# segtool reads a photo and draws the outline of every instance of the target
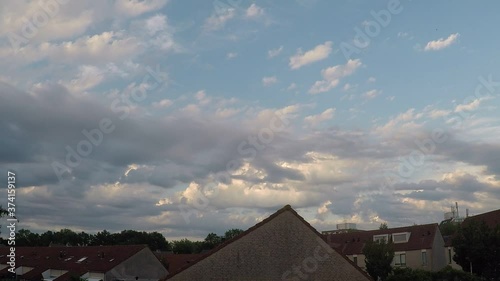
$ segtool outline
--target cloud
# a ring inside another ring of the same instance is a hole
[[[166,108],[171,106],[172,104],[173,106],[173,101],[172,101],[168,99],[163,99],[157,102],[154,102],[152,103],[153,107],[158,108]]]
[[[428,42],[424,49],[426,51],[435,51],[444,49],[450,46],[456,42],[460,35],[459,33],[454,33],[456,34],[451,34],[450,36],[445,39],[446,38],[441,38],[437,40]]]
[[[226,59],[232,59],[237,57],[238,55],[238,53],[234,52],[230,52],[226,54]]]
[[[370,90],[366,92],[362,95],[364,99],[368,100],[369,99],[373,99],[379,95],[380,95],[381,91],[379,90],[372,89],[374,90]]]
[[[471,111],[477,110],[481,104],[482,101],[486,99],[484,98],[477,98],[479,99],[475,99],[468,103],[460,104],[459,104],[456,106],[454,111],[456,112]]]
[[[323,44],[318,45],[314,48],[304,53],[300,48],[294,56],[290,57],[289,65],[291,69],[298,69],[306,65],[319,61],[326,59],[330,54],[332,50],[332,41],[328,41]]]
[[[120,14],[124,14],[130,16],[138,16],[142,14],[150,12],[161,8],[167,4],[168,0],[148,0],[144,1],[138,0],[131,0],[127,1],[115,1],[115,7],[116,11]]]
[[[322,70],[321,74],[324,80],[316,81],[310,89],[309,92],[311,94],[316,94],[326,92],[336,87],[340,83],[340,79],[351,75],[360,67],[362,66],[361,60],[357,59],[355,60],[350,60],[344,65],[339,65],[330,67]]]
[[[335,114],[335,108],[330,108],[317,115],[310,115],[306,117],[305,116],[304,122],[310,126],[312,127],[316,127],[318,125],[322,122],[333,119],[333,118]]]
[[[262,84],[265,86],[269,86],[273,84],[277,83],[278,80],[277,79],[275,76],[269,76],[271,77],[266,77],[262,78]]]
[[[372,83],[376,82],[376,78],[375,77],[371,77],[369,78],[368,78],[367,82]]]
[[[291,91],[296,89],[297,88],[297,84],[296,83],[292,83],[287,87],[287,91]]]
[[[276,49],[272,49],[268,51],[268,58],[272,58],[278,56],[280,53],[281,55],[282,49],[283,51],[283,46],[280,46],[280,47]]]
[[[248,18],[256,18],[260,17],[264,15],[264,9],[258,6],[254,3],[252,3],[248,8],[246,11],[245,16]]]
[[[212,15],[208,18],[206,20],[204,25],[204,29],[207,31],[214,31],[223,28],[228,21],[232,19],[236,16],[236,9],[232,8],[227,8],[229,9],[220,10],[220,12]]]

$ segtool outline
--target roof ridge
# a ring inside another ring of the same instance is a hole
[[[236,236],[231,239],[224,242],[218,246],[208,253],[197,259],[193,262],[183,267],[172,274],[167,276],[164,280],[167,280],[182,272],[190,267],[194,265],[222,249],[231,243],[236,241],[249,234],[255,230],[269,222],[275,218],[279,215],[287,211],[291,212],[295,216],[303,223],[313,231],[320,239],[326,243],[326,238],[320,233],[308,222],[293,209],[289,203],[265,219],[251,227],[242,233]],[[352,261],[336,249],[332,247],[327,243],[329,247],[335,251],[361,273],[370,280],[372,280],[372,278]]]

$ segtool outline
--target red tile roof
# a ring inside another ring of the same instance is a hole
[[[466,225],[472,221],[484,221],[489,227],[493,228],[500,224],[500,209],[481,214],[473,216],[468,217],[464,220],[463,225]]]
[[[205,254],[182,254],[162,253],[156,253],[157,257],[161,260],[165,260],[168,264],[167,270],[170,272],[175,272],[195,261],[204,255]]]
[[[22,279],[41,279],[41,274],[48,269],[67,270],[70,274],[65,274],[59,277],[56,281],[64,281],[69,278],[72,273],[79,276],[90,271],[104,273],[112,269],[143,249],[148,245],[124,245],[122,246],[99,246],[77,247],[16,247],[15,251],[16,255],[16,267],[22,266],[33,267],[33,269],[22,276]],[[10,252],[10,247],[0,247],[0,264],[7,264],[9,258],[7,256]]]
[[[249,234],[260,227],[268,223],[281,214],[288,211],[294,215],[300,220],[308,227],[320,238],[325,241],[325,237],[321,234],[298,214],[290,205],[287,205],[282,208],[267,218],[245,231],[239,235],[231,239],[226,241],[218,246],[214,249],[206,254],[204,254],[199,258],[193,262],[183,267],[179,270],[168,275],[165,280],[167,280],[190,267],[222,249],[231,243],[236,241]],[[352,261],[344,255],[334,248],[341,256],[357,270],[370,280],[373,280],[367,273],[360,268]],[[289,245],[292,247],[294,245]]]
[[[433,244],[434,238],[438,230],[438,224],[428,224],[426,225],[419,225],[404,227],[387,229],[383,230],[364,231],[335,234],[325,234],[326,240],[329,245],[338,250],[345,255],[361,254],[366,241],[373,240],[373,235],[390,234],[406,232],[411,232],[408,242],[404,243],[394,243],[394,251],[408,251],[422,249],[431,249]]]

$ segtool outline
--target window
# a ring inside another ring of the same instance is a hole
[[[357,264],[358,266],[358,258],[359,257],[355,256],[354,255],[353,260],[356,266]]]
[[[373,237],[373,241],[377,242],[383,240],[387,242],[388,240],[388,234],[383,234],[381,235],[374,235]]]
[[[427,265],[427,257],[426,252],[422,252],[421,255],[422,255],[421,260],[422,258],[422,265],[425,266]]]
[[[406,266],[406,254],[404,253],[398,253],[400,254],[395,254],[395,265],[398,266]]]
[[[408,242],[410,235],[409,231],[404,233],[395,233],[392,235],[392,239],[394,243],[404,243]]]

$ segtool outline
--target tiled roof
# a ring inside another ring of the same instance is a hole
[[[465,225],[471,222],[472,221],[483,221],[490,227],[495,227],[500,224],[500,209],[481,214],[473,216],[468,217],[464,220],[463,224]]]
[[[392,234],[396,233],[411,232],[408,242],[404,243],[394,243],[394,251],[408,251],[422,249],[431,249],[433,244],[434,238],[438,229],[438,224],[427,224],[425,225],[419,225],[404,227],[381,230],[366,231],[334,234],[325,234],[326,240],[329,245],[338,250],[345,255],[361,254],[366,241],[373,240],[374,235]]]
[[[148,246],[145,245],[125,245],[121,246],[98,246],[76,247],[16,247],[15,251],[16,255],[16,267],[22,266],[33,267],[33,269],[22,276],[23,279],[40,279],[42,273],[48,269],[67,270],[70,274],[66,274],[59,277],[56,281],[64,281],[69,278],[71,274],[81,275],[90,271],[104,273],[112,269],[140,251]],[[10,247],[0,247],[0,264],[5,264],[9,261],[7,256],[10,252]]]
[[[235,242],[240,239],[248,235],[257,229],[268,223],[281,214],[285,212],[290,212],[309,228],[321,239],[325,241],[325,237],[321,234],[313,227],[298,214],[290,205],[287,205],[282,208],[267,218],[245,231],[239,235],[231,239],[224,242],[208,253],[203,255],[193,262],[183,267],[177,271],[171,271],[172,274],[169,274],[166,279],[167,280],[171,278],[201,261],[221,250],[230,244]],[[344,255],[340,253],[337,249],[333,249],[340,254],[340,256],[353,266],[354,269],[358,271],[369,280],[372,280],[370,276],[360,268],[356,265],[348,258]],[[290,247],[294,247],[291,244]]]
[[[182,268],[192,263],[204,255],[202,254],[183,254],[161,253],[155,253],[157,257],[161,260],[165,260],[168,264],[167,270],[170,272],[174,272],[178,271]]]

